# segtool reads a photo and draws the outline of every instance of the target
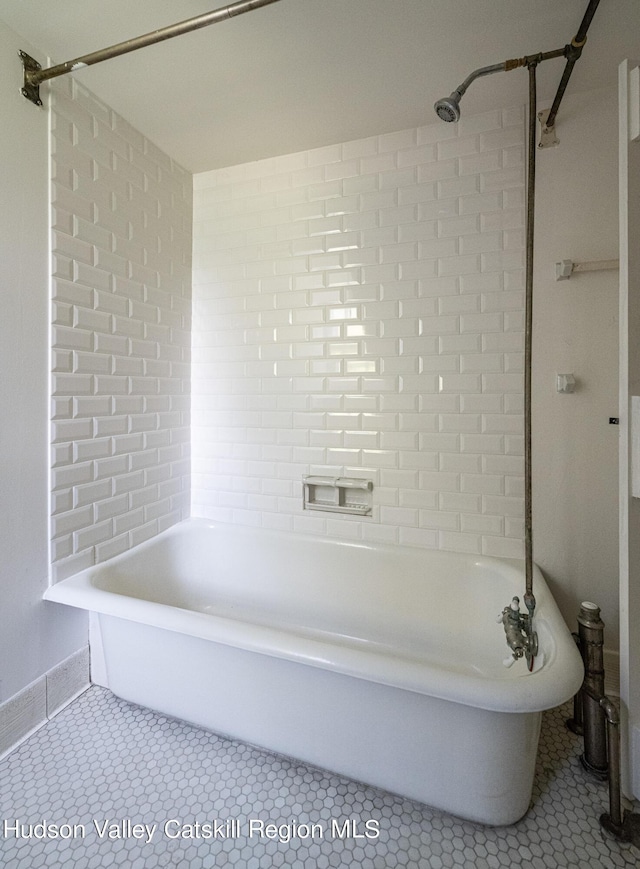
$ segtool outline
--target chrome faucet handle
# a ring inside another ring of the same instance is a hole
[[[503,661],[504,667],[510,667],[520,658],[525,657],[529,670],[532,670],[534,661],[538,651],[538,640],[537,633],[533,630],[531,614],[521,614],[520,609],[520,599],[514,595],[509,605],[505,606],[497,621],[503,624],[507,644],[512,653],[511,657]]]

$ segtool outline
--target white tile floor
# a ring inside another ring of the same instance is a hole
[[[315,869],[358,867],[365,869],[440,869],[444,867],[530,867],[534,869],[632,867],[640,866],[640,850],[603,838],[597,818],[608,809],[606,786],[587,777],[578,761],[582,742],[563,726],[571,711],[569,704],[544,715],[533,803],[527,816],[513,827],[487,828],[460,820],[412,802],[206,732],[120,700],[104,689],[92,687],[0,763],[0,865],[5,869],[98,869],[103,867],[205,869],[212,867]],[[47,838],[35,838],[43,829],[33,825],[47,821]],[[265,821],[265,828],[250,827],[250,818]],[[355,828],[343,828],[347,820],[357,822]],[[218,820],[218,829],[205,827]]]

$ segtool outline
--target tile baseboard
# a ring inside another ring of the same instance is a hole
[[[89,649],[87,645],[71,655],[19,692],[0,705],[0,759],[8,754],[26,738],[40,727],[89,687]]]

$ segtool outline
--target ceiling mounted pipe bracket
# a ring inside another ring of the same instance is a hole
[[[24,73],[24,78],[23,85],[21,92],[24,97],[39,107],[43,105],[40,95],[39,83],[33,83],[33,74],[42,69],[41,64],[27,53],[23,51],[19,51],[19,55],[22,61]]]

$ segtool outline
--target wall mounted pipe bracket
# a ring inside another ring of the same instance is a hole
[[[43,105],[40,95],[38,82],[33,83],[33,74],[42,69],[41,64],[24,51],[19,51],[19,55],[22,61],[24,74],[23,86],[21,90],[22,95],[37,106]]]
[[[538,144],[538,149],[543,149],[556,146],[559,144],[559,140],[556,135],[555,126],[547,127],[547,120],[550,113],[550,109],[546,109],[538,112],[537,116],[540,123],[540,138]]]

